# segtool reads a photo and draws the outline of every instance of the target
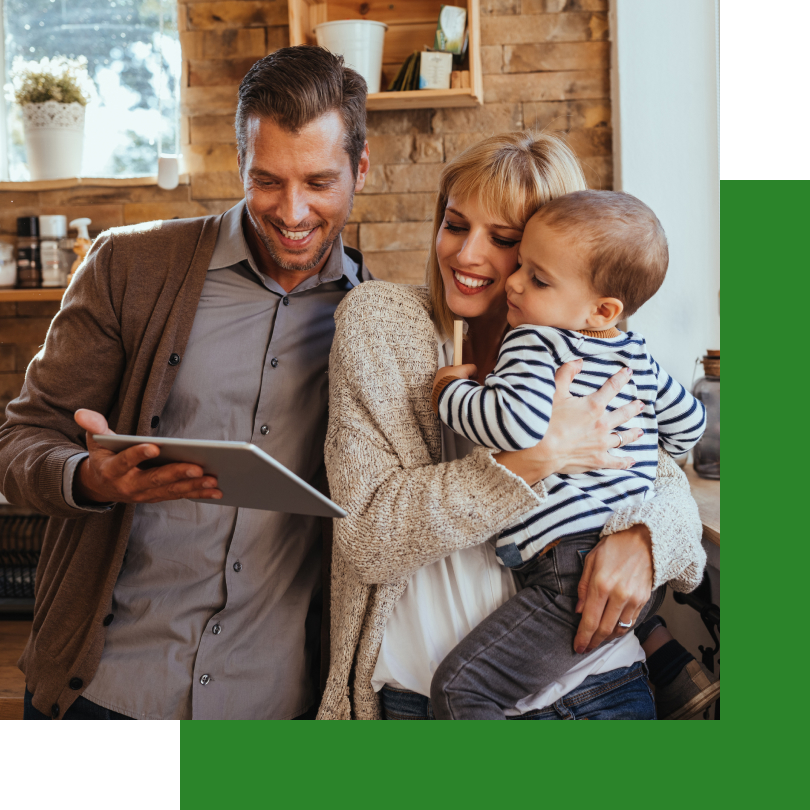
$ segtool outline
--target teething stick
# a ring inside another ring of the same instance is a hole
[[[462,358],[463,350],[462,346],[463,342],[463,321],[459,320],[454,320],[454,366],[459,366],[463,364]]]

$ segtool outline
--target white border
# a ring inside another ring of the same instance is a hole
[[[113,808],[117,810],[177,810],[180,805],[180,721],[94,722],[50,721],[2,721],[0,725],[0,760],[3,776],[2,797],[3,807],[23,809],[57,807],[61,810],[89,810]]]
[[[810,28],[810,3],[805,0],[774,0],[767,4],[750,0],[721,0],[720,7],[720,155],[720,175],[722,180],[810,180],[810,51],[807,44],[807,32]]]

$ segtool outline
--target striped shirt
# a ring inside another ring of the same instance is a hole
[[[651,498],[657,466],[657,444],[674,456],[685,454],[700,438],[705,428],[705,407],[658,365],[648,352],[644,338],[636,333],[620,333],[615,337],[590,337],[578,332],[542,326],[525,325],[511,330],[504,339],[495,368],[482,385],[472,380],[454,380],[442,390],[438,400],[439,417],[449,427],[477,444],[502,452],[531,448],[543,438],[551,415],[556,370],[566,362],[582,358],[584,365],[569,389],[574,396],[585,396],[597,390],[612,376],[626,366],[633,370],[633,376],[607,407],[608,412],[638,399],[645,403],[642,412],[616,430],[643,429],[645,435],[633,445],[610,451],[615,455],[630,455],[637,461],[630,470],[602,470],[579,474],[554,474],[545,479],[548,496],[542,506],[523,516],[521,523],[503,530],[495,542],[501,563],[516,568],[539,554],[550,543],[569,535],[601,530],[613,510]]]

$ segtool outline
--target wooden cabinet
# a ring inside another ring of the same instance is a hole
[[[384,42],[382,87],[387,87],[404,61],[412,52],[433,44],[441,4],[466,6],[469,41],[467,61],[470,74],[470,87],[450,90],[430,90],[374,93],[368,96],[367,106],[368,110],[385,110],[475,106],[484,102],[480,50],[480,15],[479,0],[443,3],[436,0],[373,0],[369,2],[355,2],[351,0],[288,0],[290,36],[290,45],[317,44],[313,28],[321,22],[348,19],[369,19],[385,23],[388,27]]]

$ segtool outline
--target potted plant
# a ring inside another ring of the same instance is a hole
[[[87,72],[86,58],[70,59],[66,57],[44,58],[38,62],[26,62],[18,57],[14,61],[11,78],[15,101],[22,109],[26,149],[31,181],[81,176],[81,169],[84,133],[85,109],[92,91],[92,83]]]

